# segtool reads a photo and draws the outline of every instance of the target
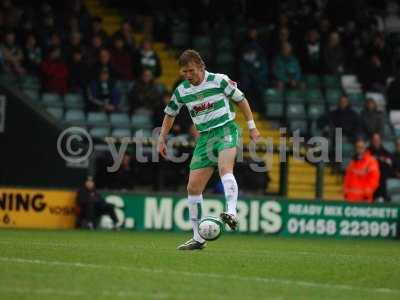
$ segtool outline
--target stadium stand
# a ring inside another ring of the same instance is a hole
[[[351,18],[328,19],[335,6],[318,6],[315,1],[307,1],[308,11],[299,10],[296,4],[285,1],[277,2],[272,14],[260,19],[256,4],[249,4],[248,11],[235,17],[235,22],[229,22],[229,14],[240,4],[236,1],[217,21],[205,14],[192,19],[196,12],[190,4],[185,5],[178,11],[167,1],[165,14],[155,3],[146,8],[116,1],[77,0],[63,3],[40,1],[39,9],[35,10],[32,4],[24,4],[14,1],[0,13],[4,17],[6,11],[13,12],[0,26],[1,45],[0,52],[1,85],[21,90],[30,101],[51,115],[59,124],[84,126],[94,138],[134,136],[139,129],[148,138],[156,125],[154,114],[164,106],[164,94],[169,95],[180,79],[176,57],[182,49],[192,47],[202,53],[210,71],[226,73],[237,81],[248,97],[256,111],[255,117],[263,137],[272,137],[276,146],[280,137],[279,127],[288,127],[287,140],[296,129],[307,138],[320,134],[332,140],[332,125],[341,121],[356,124],[342,146],[344,162],[337,164],[326,164],[324,172],[325,199],[342,199],[342,176],[352,156],[354,137],[360,135],[367,139],[374,132],[380,132],[386,149],[393,154],[395,141],[399,134],[398,121],[389,119],[399,108],[395,101],[399,79],[400,46],[397,29],[385,22],[385,0],[380,6],[367,2],[358,4],[367,15],[355,15]],[[288,173],[289,197],[315,198],[316,166],[308,162],[291,159]],[[272,169],[269,173],[267,193],[278,193],[281,175],[280,165],[274,153]],[[349,101],[352,119],[346,120],[347,116],[337,104],[342,95]],[[213,8],[219,12],[219,5],[211,1],[208,8],[206,4],[200,5],[200,10]],[[180,133],[192,140],[195,136],[190,127]],[[238,114],[237,119],[242,128],[246,128],[244,117]],[[377,120],[376,127],[366,123],[372,119]],[[305,143],[300,146],[303,152],[308,148]],[[248,136],[244,135],[244,144],[249,142]],[[375,103],[369,108],[367,102]]]

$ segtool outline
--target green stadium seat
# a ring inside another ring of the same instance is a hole
[[[215,58],[215,65],[218,70],[223,73],[228,75],[233,74],[234,68],[234,57],[230,51],[228,50],[225,50],[218,52]]]
[[[112,126],[117,127],[126,128],[130,128],[131,124],[129,116],[127,113],[114,113],[110,114],[110,122]]]
[[[326,91],[326,95],[325,97],[327,102],[330,106],[332,105],[336,105],[338,102],[340,98],[343,94],[342,90],[340,89],[327,89]]]
[[[131,118],[131,124],[134,129],[150,129],[153,127],[152,122],[150,116],[141,114],[133,114]]]
[[[345,157],[350,157],[352,156],[354,152],[354,148],[353,144],[347,142],[343,142],[342,145],[342,156]]]
[[[37,77],[29,76],[24,76],[22,79],[21,85],[23,89],[27,89],[38,90],[40,89],[40,83],[38,78]]]
[[[122,95],[128,93],[132,86],[132,82],[130,81],[117,81],[116,83],[116,87]]]
[[[118,138],[131,137],[132,135],[131,131],[129,129],[125,128],[114,128],[112,131],[111,135],[114,137]]]
[[[318,103],[323,104],[324,102],[324,97],[320,89],[315,89],[315,88],[313,89],[307,89],[304,93],[304,97],[307,103]]]
[[[232,64],[234,63],[234,57],[232,53],[228,51],[222,51],[218,53],[217,54],[215,58],[215,62],[217,65],[221,65]]]
[[[326,88],[341,88],[341,80],[339,76],[333,75],[324,75],[322,79],[323,85]]]
[[[304,93],[302,91],[296,90],[287,90],[285,94],[286,101],[289,103],[304,103],[305,99],[304,97]]]
[[[294,120],[290,120],[289,123],[290,130],[293,132],[297,130],[300,130],[300,135],[303,135],[307,133],[307,121],[304,119],[292,119]]]
[[[42,103],[47,107],[63,107],[64,105],[62,99],[58,94],[50,93],[44,93],[42,96]]]
[[[186,32],[179,32],[176,31],[172,33],[171,42],[172,47],[180,49],[186,47],[189,41],[189,34]]]
[[[194,36],[193,39],[193,48],[198,49],[209,49],[211,46],[211,40],[209,36],[207,35],[203,35],[199,36]]]
[[[81,94],[71,93],[69,93],[64,96],[64,103],[66,108],[71,109],[83,109],[85,106],[83,98]]]
[[[398,46],[400,46],[400,33],[396,32],[397,33],[392,32],[394,33],[390,33],[387,38],[388,43],[394,48]]]
[[[267,101],[266,106],[266,116],[270,118],[279,118],[283,117],[284,113],[284,107],[283,103],[275,102],[268,103]]]
[[[286,115],[288,119],[292,119],[296,118],[297,119],[301,118],[305,118],[306,116],[305,108],[303,104],[295,104],[291,103],[287,105],[286,114]]]
[[[357,103],[353,104],[352,102],[351,106],[353,110],[359,114],[361,113],[364,107],[364,105]]]
[[[91,129],[90,130],[90,135],[95,138],[104,139],[106,137],[110,136],[110,128],[106,127],[95,127]]]
[[[29,100],[35,101],[39,101],[40,99],[39,93],[38,90],[32,89],[24,89],[23,92],[25,94],[29,97]]]
[[[316,120],[317,119],[322,115],[325,113],[325,105],[321,104],[310,104],[308,108],[308,118],[312,120]]]
[[[323,136],[323,133],[321,129],[319,127],[318,129],[317,123],[314,119],[312,122],[311,120],[310,129],[310,135],[314,137],[315,136]]]
[[[384,138],[390,139],[394,140],[397,136],[398,138],[400,133],[400,128],[393,128],[390,124],[389,122],[388,122],[384,124],[384,129],[383,134]]]
[[[64,121],[70,124],[80,125],[85,123],[85,114],[83,110],[75,109],[70,109],[66,111],[64,117]]]
[[[217,37],[216,44],[216,49],[218,53],[223,52],[229,52],[233,50],[233,41],[225,35],[222,37]]]
[[[63,118],[63,114],[64,112],[62,108],[56,107],[47,107],[46,109],[48,113],[49,113],[58,120],[61,120]]]
[[[348,98],[350,102],[350,103],[354,104],[358,103],[359,104],[364,105],[365,97],[363,93],[350,93],[352,94],[348,94]]]
[[[101,126],[106,127],[104,126],[109,126],[109,123],[107,115],[103,112],[89,112],[87,116],[87,123],[90,125],[97,126]]]
[[[400,203],[400,179],[394,178],[388,178],[386,181],[386,183],[387,193],[392,203]]]
[[[392,153],[394,153],[396,149],[396,147],[394,141],[390,140],[384,140],[383,143],[382,142],[384,148],[388,151]]]
[[[265,89],[264,98],[265,102],[279,102],[283,103],[283,94],[280,90],[276,89],[267,89],[266,91]]]
[[[308,89],[317,89],[321,87],[321,82],[319,76],[310,74],[306,74],[305,76],[305,80],[306,86]]]
[[[138,129],[137,131],[136,129],[134,136],[137,137],[143,137],[147,138],[152,137],[152,130],[148,129]]]

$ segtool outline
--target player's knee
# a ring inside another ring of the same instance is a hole
[[[229,167],[221,166],[219,169],[219,171],[220,177],[224,176],[224,175],[229,173],[233,173],[233,171],[231,167]]]
[[[199,188],[195,183],[191,182],[189,182],[187,186],[187,191],[189,195],[200,195],[202,192],[201,188],[200,190]]]

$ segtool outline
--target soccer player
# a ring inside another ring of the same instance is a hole
[[[234,121],[235,115],[232,102],[235,102],[243,113],[247,121],[250,138],[255,141],[260,138],[249,104],[244,95],[237,87],[235,82],[231,80],[225,74],[212,73],[205,70],[205,65],[199,53],[193,50],[185,50],[178,59],[180,70],[184,80],[175,90],[170,101],[164,110],[165,114],[158,142],[158,151],[163,157],[167,158],[166,140],[175,118],[184,104],[186,106],[197,129],[200,133],[190,165],[190,172],[187,186],[189,213],[193,229],[193,238],[178,247],[177,250],[190,250],[203,249],[206,245],[205,240],[199,235],[198,228],[201,212],[202,194],[217,165],[224,190],[228,211],[221,213],[220,217],[232,230],[236,229],[238,222],[236,209],[238,194],[238,186],[233,174],[233,170],[240,133],[240,129]]]

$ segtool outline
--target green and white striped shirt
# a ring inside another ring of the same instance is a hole
[[[235,112],[231,101],[239,102],[244,99],[243,93],[237,88],[236,83],[223,74],[212,73],[205,71],[205,76],[203,82],[195,87],[186,80],[181,83],[175,90],[169,102],[164,111],[167,114],[174,117],[178,114],[183,105],[186,105],[193,121],[198,131],[203,132],[223,125],[235,118]]]

